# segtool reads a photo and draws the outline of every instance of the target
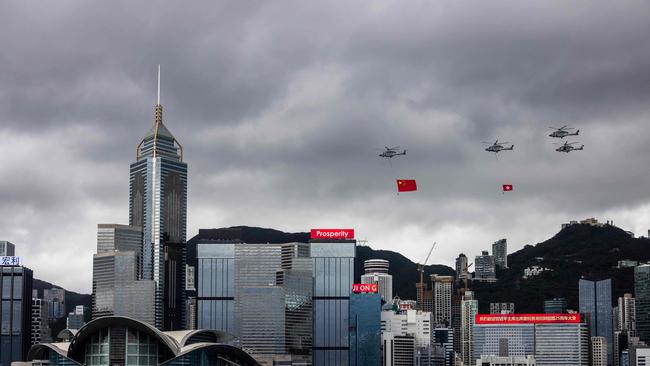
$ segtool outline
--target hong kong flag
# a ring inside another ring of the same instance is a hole
[[[405,192],[416,191],[417,187],[416,180],[410,179],[407,180],[403,179],[399,179],[398,178],[397,183],[398,192]]]
[[[513,190],[513,185],[511,184],[503,184],[502,187],[502,191],[504,192],[508,192]]]

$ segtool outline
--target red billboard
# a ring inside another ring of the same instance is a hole
[[[557,314],[476,314],[476,324],[525,324],[548,323],[580,323],[581,318],[579,313],[561,313]]]
[[[353,284],[352,287],[352,292],[355,293],[377,293],[378,291],[378,286],[375,282],[374,284]]]
[[[354,239],[354,229],[311,229],[311,233],[310,238],[313,239],[327,239],[346,240],[350,240]]]

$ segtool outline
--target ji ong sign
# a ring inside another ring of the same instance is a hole
[[[378,291],[378,285],[376,284],[353,284],[352,287],[352,292],[355,293],[377,293]]]
[[[313,239],[327,239],[346,240],[350,240],[354,239],[354,229],[311,229],[310,238]]]

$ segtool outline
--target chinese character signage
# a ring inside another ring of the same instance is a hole
[[[20,257],[16,256],[0,256],[0,266],[20,266],[21,264]]]
[[[580,323],[581,319],[579,313],[562,313],[560,314],[477,314],[476,319],[476,324],[526,324],[533,323],[531,324],[540,323]]]
[[[313,239],[327,239],[346,240],[350,240],[354,239],[354,229],[311,229],[311,233],[310,238]]]
[[[375,282],[375,284],[353,284],[352,287],[352,292],[355,293],[377,293],[378,291],[378,286]]]

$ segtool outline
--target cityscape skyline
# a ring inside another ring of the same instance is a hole
[[[372,9],[353,4],[348,10],[362,21],[357,26],[342,18],[336,5],[298,5],[291,11],[298,16],[288,23],[274,20],[274,13],[289,11],[280,4],[253,10],[242,4],[205,10],[138,4],[122,10],[69,3],[54,12],[17,3],[0,4],[3,40],[11,51],[0,57],[8,78],[0,86],[8,102],[0,107],[0,135],[6,143],[0,149],[0,175],[13,178],[2,183],[0,227],[4,239],[18,245],[34,275],[74,291],[89,293],[97,223],[128,223],[128,168],[139,140],[152,123],[151,108],[156,102],[155,66],[163,64],[162,100],[167,125],[187,147],[185,159],[189,164],[187,236],[192,237],[200,228],[242,225],[271,227],[291,232],[306,231],[313,227],[351,227],[374,248],[398,251],[417,263],[433,240],[440,242],[430,262],[452,266],[460,250],[472,259],[499,238],[507,238],[510,252],[551,237],[563,222],[595,216],[644,236],[648,229],[650,201],[639,182],[649,178],[642,168],[650,136],[642,126],[648,115],[645,98],[650,83],[636,81],[648,76],[648,55],[636,47],[648,31],[647,5],[627,5],[612,13],[603,4],[585,9],[585,15],[566,13],[562,7],[540,2],[527,9],[514,4],[480,5],[476,15],[462,5],[441,3],[444,13],[422,18],[425,8],[400,9],[395,3]],[[559,156],[546,151],[545,129],[562,121],[580,127],[587,147],[582,155]],[[499,160],[484,155],[479,141],[498,137],[517,141],[517,151]],[[410,154],[389,166],[381,162],[373,149],[399,143]],[[396,196],[392,186],[396,175],[418,178],[418,193]],[[154,14],[149,34],[138,32],[141,14]],[[25,28],[30,23],[48,24],[57,36],[40,37],[44,30]],[[80,15],[96,23],[86,29],[67,20]],[[309,22],[313,36],[305,35],[306,20],[314,20],[314,6],[327,21]],[[524,27],[520,13],[535,13],[537,18]],[[501,183],[514,183],[514,191],[502,196],[500,189]],[[501,46],[491,54],[482,45],[498,41]],[[600,57],[602,65],[584,69],[585,62]],[[336,199],[348,203],[345,213],[332,204]],[[601,24],[616,24],[601,38]],[[94,47],[69,49],[62,42]],[[490,57],[477,61],[474,52],[486,52]],[[121,16],[122,31],[110,26]],[[171,33],[176,26],[184,29],[175,36]],[[36,65],[25,60],[48,59]],[[8,37],[23,33],[20,42]],[[112,38],[100,37],[107,28]]]

